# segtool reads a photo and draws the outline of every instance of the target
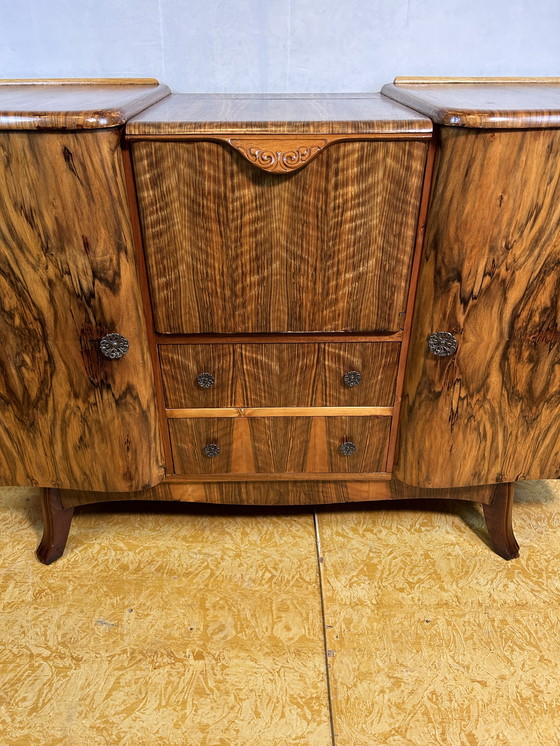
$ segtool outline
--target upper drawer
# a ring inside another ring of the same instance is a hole
[[[376,406],[392,406],[400,347],[397,342],[377,343],[328,343],[316,344],[298,343],[276,344],[204,344],[160,345],[159,350],[167,408],[225,407]],[[205,372],[208,376],[198,379]]]
[[[290,173],[269,173],[253,165],[237,149],[220,141],[136,141],[132,144],[141,219],[156,330],[161,333],[222,333],[396,331],[402,328],[427,148],[425,141],[348,141],[331,144],[300,169]]]

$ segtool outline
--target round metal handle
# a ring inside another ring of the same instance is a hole
[[[360,371],[352,370],[344,374],[343,378],[344,384],[348,387],[355,387],[361,382],[362,378]]]
[[[452,355],[458,350],[458,343],[455,337],[449,332],[437,332],[432,334],[428,338],[428,345],[431,352],[438,357],[444,357]]]
[[[204,455],[209,458],[213,458],[218,456],[221,451],[220,447],[214,443],[209,443],[204,446],[203,451]]]
[[[127,338],[117,333],[111,333],[106,335],[100,340],[99,345],[102,354],[107,358],[113,360],[122,358],[129,351],[129,343]]]
[[[215,379],[214,375],[208,372],[204,372],[197,375],[196,381],[199,387],[203,389],[208,389],[212,387],[215,383]]]
[[[356,452],[357,448],[353,442],[349,441],[344,441],[339,447],[339,451],[341,455],[346,456],[351,456]]]

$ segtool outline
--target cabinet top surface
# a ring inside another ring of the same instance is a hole
[[[0,80],[0,130],[73,129],[94,129],[121,126],[132,116],[169,94],[169,89],[154,79],[106,79],[68,80]]]
[[[356,94],[173,94],[129,121],[126,128],[127,137],[190,135],[204,134],[209,135],[249,133],[289,134],[329,134],[408,135],[421,138],[431,136],[432,125],[429,119],[377,93]]]
[[[383,87],[382,91],[385,96],[413,108],[432,119],[436,124],[461,127],[502,129],[541,128],[551,128],[560,127],[560,78],[396,78],[394,83]]]

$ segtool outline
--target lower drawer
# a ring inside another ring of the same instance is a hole
[[[211,474],[372,473],[385,471],[391,418],[371,416],[357,417],[301,417],[252,417],[171,419],[169,425],[175,473],[183,475]]]

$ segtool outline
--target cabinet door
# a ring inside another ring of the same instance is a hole
[[[254,166],[229,145],[215,142],[169,141],[134,142],[133,153],[156,330],[162,333],[206,333],[338,331],[395,331],[402,328],[427,147],[426,142],[402,141],[343,142],[331,145],[301,169],[288,174],[267,173]]]
[[[527,479],[558,478],[560,469],[560,130],[486,132],[443,128],[429,214],[402,405],[396,476],[411,485],[447,487]],[[428,335],[438,331],[450,331],[459,343],[455,355],[437,358],[428,349]]]
[[[118,130],[74,133],[0,132],[0,484],[54,486],[90,490],[137,490],[160,481],[163,472],[154,396],[153,374],[148,350],[129,221]],[[108,360],[99,352],[99,338],[116,331],[129,339],[130,350],[122,359]]]

